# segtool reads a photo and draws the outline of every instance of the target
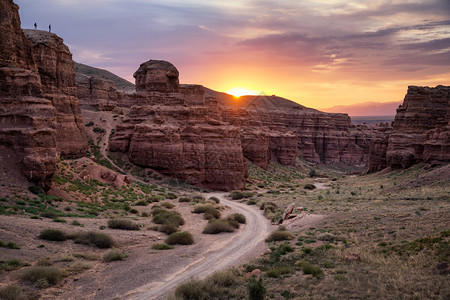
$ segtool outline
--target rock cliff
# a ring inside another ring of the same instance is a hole
[[[81,116],[81,111],[77,97],[77,90],[74,66],[72,55],[62,39],[55,34],[39,30],[24,30],[25,36],[32,44],[32,49],[33,57],[41,78],[43,96],[51,101],[56,110],[56,147],[61,157],[70,158],[77,158],[85,155],[87,148],[87,139]]]
[[[55,169],[58,153],[62,155],[83,155],[83,146],[75,145],[70,135],[82,132],[76,123],[80,114],[77,115],[76,99],[72,96],[75,91],[74,80],[69,83],[65,64],[70,64],[70,57],[64,55],[47,62],[51,52],[44,51],[45,45],[39,45],[39,52],[44,56],[42,60],[36,61],[37,49],[26,37],[20,26],[20,20],[18,12],[18,6],[9,0],[2,0],[0,6],[0,143],[14,149],[19,155],[19,165],[23,172],[30,180],[39,184],[45,188],[49,188]],[[69,150],[72,145],[76,150]]]
[[[423,162],[434,164],[446,163],[450,162],[450,128],[449,124],[450,118],[450,87],[444,86],[438,86],[433,88],[425,87],[409,86],[403,103],[397,110],[392,130],[388,135],[374,140],[372,147],[374,149],[378,147],[378,151],[373,151],[371,154],[370,162],[368,167],[369,171],[376,171],[388,166],[394,168],[406,168],[411,166],[416,163]],[[386,158],[386,164],[380,163],[384,155]]]
[[[135,164],[153,168],[164,174],[176,177],[189,183],[213,189],[227,190],[244,188],[246,171],[239,128],[213,118],[209,112],[203,100],[203,90],[195,86],[184,86],[180,88],[178,81],[178,71],[171,63],[151,60],[140,66],[135,74],[136,80],[136,94],[130,96],[128,100],[132,101],[129,116],[116,129],[115,134],[110,138],[109,151],[127,153],[130,161]]]

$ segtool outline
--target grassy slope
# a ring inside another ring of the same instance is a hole
[[[269,218],[277,219],[286,206],[293,202],[298,206],[302,206],[309,212],[326,215],[325,220],[320,224],[303,231],[294,232],[295,239],[285,242],[273,242],[268,245],[274,251],[236,270],[234,282],[227,287],[211,284],[211,277],[205,281],[206,293],[213,298],[215,291],[224,289],[235,298],[246,298],[242,294],[248,282],[244,274],[258,268],[263,272],[262,278],[269,298],[280,299],[298,298],[315,299],[400,299],[448,299],[450,292],[447,275],[439,273],[436,267],[439,263],[450,263],[450,189],[448,176],[450,166],[427,169],[421,165],[384,174],[375,174],[357,177],[344,176],[335,170],[320,169],[317,173],[336,181],[329,181],[330,189],[307,191],[303,188],[305,184],[318,181],[307,177],[307,170],[300,172],[294,168],[271,165],[269,172],[250,167],[250,179],[253,183],[248,192],[258,191],[252,199],[259,205],[269,201],[277,204],[280,208],[274,212],[267,212]],[[350,253],[356,253],[361,259],[353,262],[344,258]],[[187,286],[181,286],[178,291],[182,291]],[[195,287],[203,285],[198,282]]]

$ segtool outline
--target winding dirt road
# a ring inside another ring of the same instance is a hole
[[[246,217],[247,223],[239,230],[239,234],[228,241],[226,245],[219,250],[209,253],[202,258],[186,266],[177,272],[160,281],[150,283],[125,295],[125,299],[141,300],[154,299],[163,299],[181,283],[193,278],[201,279],[219,270],[222,270],[247,260],[260,254],[264,251],[265,247],[264,240],[273,229],[269,222],[255,206],[249,206],[245,204],[228,200],[224,198],[225,193],[217,192],[205,194],[206,198],[214,196],[219,198],[222,205],[225,205],[242,214]]]

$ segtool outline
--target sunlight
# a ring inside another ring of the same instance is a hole
[[[238,97],[246,95],[257,95],[261,94],[261,91],[257,91],[244,88],[234,88],[227,91],[225,92],[229,94],[230,94],[238,98]]]

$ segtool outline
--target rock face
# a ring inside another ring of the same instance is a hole
[[[20,21],[18,11],[18,6],[11,1],[0,1],[0,143],[13,149],[20,154],[20,166],[23,172],[30,180],[39,184],[45,188],[49,188],[55,169],[58,151],[64,156],[66,152],[82,154],[78,145],[75,151],[68,151],[63,136],[71,137],[73,133],[70,129],[76,119],[75,115],[70,116],[70,112],[77,110],[64,104],[64,100],[74,92],[74,81],[68,83],[65,74],[64,58],[54,60],[46,64],[44,56],[40,64],[35,61],[36,56],[35,47],[25,36],[20,27]],[[69,106],[77,104],[74,102],[70,102]],[[63,125],[58,123],[64,121]]]
[[[71,53],[61,38],[54,34],[45,31],[35,30],[24,30],[26,38],[31,41],[33,57],[38,69],[41,79],[43,92],[43,96],[51,101],[56,110],[56,143],[57,149],[61,156],[67,158],[77,158],[85,155],[87,148],[87,138],[84,130],[77,94],[74,66]]]
[[[378,147],[378,150],[372,152],[369,167],[369,171],[376,171],[386,166],[394,168],[406,168],[411,166],[416,163],[423,162],[435,164],[446,163],[450,162],[450,128],[449,124],[450,118],[450,87],[442,86],[438,86],[433,88],[425,87],[410,86],[404,100],[403,104],[398,107],[392,130],[388,135],[376,140],[375,138],[372,147],[374,149]],[[386,165],[378,162],[383,160],[382,156],[386,156]]]
[[[111,81],[97,77],[88,76],[81,74],[76,75],[77,82],[77,86],[78,98],[81,106],[87,108],[92,107],[98,110],[103,111],[111,111],[117,106],[117,102],[119,95],[115,83]]]
[[[164,174],[181,179],[189,183],[213,189],[223,190],[240,189],[244,187],[246,171],[239,128],[216,119],[210,114],[203,97],[203,91],[197,86],[185,86],[181,88],[182,93],[174,92],[180,90],[178,82],[178,71],[171,63],[152,60],[141,65],[135,75],[137,92],[127,100],[132,101],[129,116],[123,123],[116,127],[115,133],[109,141],[110,151],[127,153],[130,161],[135,164],[153,168]]]
[[[166,61],[156,60],[150,60],[140,65],[139,69],[135,72],[133,76],[136,80],[136,92],[153,92],[174,93],[178,92],[179,88],[179,73],[175,66],[170,63]]]
[[[213,103],[217,101],[222,118],[229,123],[239,125],[244,133],[243,137],[244,153],[246,158],[265,169],[270,159],[275,160],[282,164],[289,165],[295,165],[298,156],[310,162],[334,163],[364,166],[368,159],[370,140],[373,134],[371,130],[352,125],[348,115],[342,114],[331,114],[304,107],[289,100],[273,96],[246,96],[238,99],[208,90],[207,100]],[[257,147],[265,147],[266,140],[264,134],[268,137],[269,151],[270,155],[266,155],[266,150],[257,151]],[[250,134],[256,131],[260,134]]]

